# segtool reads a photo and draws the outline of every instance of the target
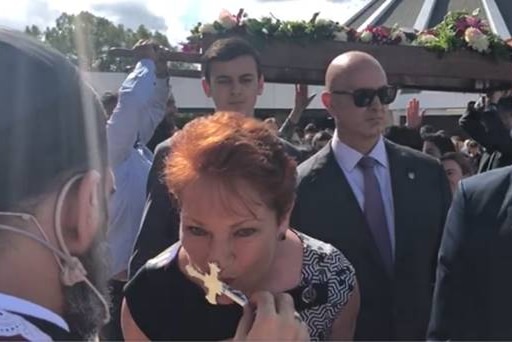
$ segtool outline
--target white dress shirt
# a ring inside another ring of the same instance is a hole
[[[123,83],[119,91],[119,98],[117,106],[107,124],[107,131],[109,158],[114,174],[116,192],[110,197],[109,208],[109,225],[107,236],[110,253],[111,277],[127,269],[132,250],[140,225],[146,198],[146,185],[154,154],[145,146],[152,136],[157,126],[162,120],[165,114],[166,102],[169,95],[168,79],[157,79],[155,73],[155,65],[153,61],[148,59],[144,59],[139,62]]]
[[[51,337],[20,315],[30,316],[50,323],[68,332],[70,331],[68,325],[62,317],[52,311],[32,302],[16,297],[2,293],[0,293],[0,337],[14,338],[16,336],[21,336],[30,341],[52,341]]]
[[[357,200],[361,210],[364,210],[364,179],[362,171],[357,165],[363,155],[357,151],[340,141],[336,131],[330,144],[336,160],[343,172]],[[390,173],[388,158],[382,135],[379,140],[372,150],[368,155],[376,160],[377,164],[374,171],[378,181],[383,201],[393,255],[395,250],[395,235],[393,198]]]

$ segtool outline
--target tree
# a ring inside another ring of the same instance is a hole
[[[25,31],[25,33],[38,39],[41,39],[43,33],[41,31],[38,26],[34,25],[30,26],[26,26]]]
[[[116,25],[108,19],[94,15],[88,12],[82,12],[77,15],[63,13],[57,18],[54,27],[47,27],[43,32],[37,25],[32,25],[25,28],[26,33],[43,41],[58,50],[83,69],[88,70],[119,72],[124,72],[132,67],[133,61],[126,58],[115,58],[110,56],[106,53],[110,47],[120,47],[131,48],[139,39],[153,39],[162,45],[173,50],[177,50],[169,42],[165,35],[157,31],[153,32],[141,24],[135,31],[120,24]],[[189,69],[193,66],[183,63],[171,63],[174,68]]]

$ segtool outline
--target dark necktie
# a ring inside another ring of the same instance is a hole
[[[377,161],[371,157],[363,156],[359,162],[358,165],[362,171],[364,179],[364,207],[363,211],[370,229],[387,271],[391,274],[393,273],[393,260],[391,244],[386,217],[385,210],[378,181],[374,171]]]

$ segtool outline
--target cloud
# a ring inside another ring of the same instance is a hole
[[[55,19],[59,16],[60,12],[50,6],[49,2],[45,0],[32,0],[27,2],[5,1],[0,2],[0,25],[22,30],[27,26],[36,25],[43,28],[54,24]]]
[[[152,13],[144,3],[140,2],[122,1],[123,2],[109,3],[100,3],[92,5],[92,10],[107,17],[112,20],[129,28],[137,29],[140,24],[151,30],[157,30],[163,32],[167,31],[168,26],[164,17]]]

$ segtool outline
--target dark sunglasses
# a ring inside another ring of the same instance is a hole
[[[382,104],[387,105],[391,103],[395,100],[397,93],[397,87],[388,85],[375,89],[357,89],[352,92],[342,91],[331,91],[331,93],[341,95],[352,95],[355,106],[360,107],[366,107],[370,105],[373,101],[376,95]]]

